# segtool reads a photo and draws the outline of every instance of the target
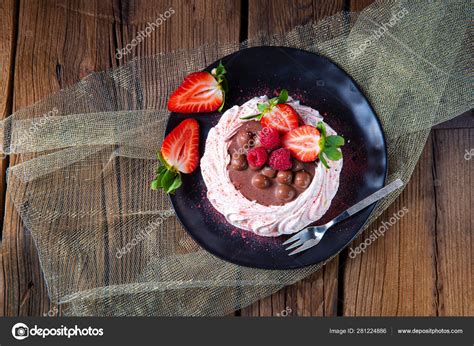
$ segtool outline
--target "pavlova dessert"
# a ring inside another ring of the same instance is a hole
[[[318,220],[326,213],[339,187],[339,178],[343,163],[340,147],[344,144],[344,139],[325,123],[319,112],[289,97],[287,90],[282,90],[278,97],[270,98],[263,96],[252,98],[240,106],[236,105],[227,110],[221,117],[217,125],[210,130],[205,145],[205,151],[200,163],[202,175],[207,188],[207,197],[215,209],[225,216],[226,220],[235,227],[263,236],[277,236],[293,233]],[[173,192],[180,184],[180,172],[189,173],[196,169],[198,163],[194,158],[191,170],[183,158],[197,157],[199,127],[195,119],[185,125],[187,119],[169,134],[165,140],[159,155],[161,163],[157,171],[157,177],[152,184],[152,188],[163,188],[168,192]],[[192,112],[212,111],[222,108],[225,96],[225,68],[221,65],[211,73],[201,72],[201,80],[196,84],[196,76],[188,77],[170,98],[169,107],[171,111]]]
[[[207,195],[213,206],[226,217],[227,221],[236,227],[250,231],[263,236],[276,236],[293,233],[322,217],[327,211],[339,185],[339,177],[342,167],[342,155],[338,147],[343,144],[343,139],[324,122],[319,112],[291,99],[284,90],[278,98],[256,97],[239,106],[232,107],[223,114],[219,122],[208,134],[204,155],[201,160],[201,171],[208,190]]]

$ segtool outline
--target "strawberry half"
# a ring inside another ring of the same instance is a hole
[[[151,184],[151,188],[155,190],[162,187],[166,193],[172,193],[182,185],[181,173],[191,173],[196,169],[199,163],[199,155],[198,151],[199,145],[199,123],[194,119],[186,119],[170,132],[163,141],[161,149],[158,155],[160,162],[156,172],[156,177]]]
[[[276,129],[280,134],[284,134],[298,127],[299,125],[298,116],[296,112],[290,105],[286,104],[278,104],[265,114],[264,114],[261,120],[261,124],[265,129],[265,127],[272,128]]]
[[[289,105],[284,103],[288,100],[288,90],[282,89],[278,97],[273,98],[264,103],[257,104],[258,109],[261,113],[240,118],[243,119],[255,119],[260,120],[263,127],[272,128],[276,129],[280,134],[284,134],[298,127],[299,123],[298,113]]]
[[[325,124],[323,122],[319,122],[316,127],[305,125],[299,127],[287,133],[282,139],[282,147],[288,149],[294,158],[304,162],[310,162],[315,160],[319,157],[322,164],[328,169],[330,168],[327,162],[327,159],[334,161],[340,160],[343,157],[340,148],[344,144],[345,140],[342,136],[336,135],[327,136]]]
[[[282,139],[282,146],[290,151],[293,157],[303,162],[310,162],[316,160],[320,152],[320,147],[319,142],[321,137],[319,130],[312,126],[308,125],[304,125],[287,133]]]
[[[168,102],[168,108],[171,112],[188,113],[193,113],[210,112],[223,109],[225,98],[225,94],[227,91],[227,83],[224,76],[226,72],[224,66],[220,63],[218,67],[213,69],[211,73],[207,72],[195,72],[188,75],[177,89],[172,94]]]

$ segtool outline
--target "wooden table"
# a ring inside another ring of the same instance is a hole
[[[412,315],[435,316],[474,315],[473,297],[474,241],[472,210],[474,199],[474,160],[464,160],[465,149],[474,148],[474,121],[471,113],[436,127],[432,132],[410,182],[400,197],[352,246],[357,244],[394,213],[405,207],[410,211],[382,237],[369,247],[365,253],[352,260],[345,250],[321,270],[302,281],[235,313],[244,316],[298,315],[311,316],[395,316]],[[282,0],[225,0],[141,1],[111,0],[69,1],[29,0],[25,1],[1,0],[0,8],[0,115],[4,117],[39,100],[47,95],[76,82],[88,74],[123,64],[136,55],[148,55],[180,48],[197,47],[207,41],[225,41],[243,40],[259,31],[271,33],[284,32],[299,24],[321,19],[342,10],[360,11],[373,0],[286,1]],[[19,161],[16,156],[1,161],[0,180],[0,207],[4,209],[3,230],[0,261],[0,312],[4,315],[42,315],[51,310],[33,241],[5,193],[5,170]],[[120,61],[115,58],[115,49],[124,47],[150,21],[171,7],[176,14]]]

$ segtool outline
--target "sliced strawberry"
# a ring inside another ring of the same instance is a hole
[[[226,71],[221,63],[210,72],[197,72],[189,74],[178,88],[172,94],[168,102],[168,109],[173,112],[188,113],[193,113],[210,112],[218,110],[222,110],[224,104],[227,85],[225,77]]]
[[[198,151],[199,145],[199,123],[194,119],[187,119],[182,122],[168,134],[164,140],[158,157],[160,162],[156,172],[156,177],[151,184],[151,188],[155,190],[162,187],[167,193],[172,193],[181,186],[181,173],[191,173],[196,169],[199,163],[199,155]]]
[[[298,127],[298,115],[294,109],[290,105],[286,104],[277,104],[267,113],[264,114],[261,120],[261,124],[264,128],[267,127],[276,129],[280,134],[284,134]]]
[[[198,149],[199,145],[199,123],[194,119],[187,119],[183,121],[167,135],[162,144],[161,153],[167,164],[172,167],[183,173],[191,173],[197,168],[199,161]]]
[[[278,97],[271,98],[266,102],[257,104],[257,107],[260,113],[242,117],[240,118],[245,120],[252,119],[260,120],[262,126],[264,127],[276,129],[280,134],[284,134],[298,127],[299,123],[299,117],[295,110],[289,105],[285,103],[288,98],[288,92],[286,89],[282,89]]]
[[[315,160],[318,156],[321,150],[320,145],[320,141],[321,135],[319,130],[312,126],[308,125],[303,125],[287,133],[282,139],[282,146],[290,151],[293,157],[301,161],[306,162],[310,162]]]

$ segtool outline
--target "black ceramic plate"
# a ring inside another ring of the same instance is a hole
[[[324,224],[355,203],[384,186],[387,169],[387,157],[384,136],[379,120],[364,95],[349,75],[329,59],[310,52],[284,47],[255,47],[242,50],[221,59],[226,68],[230,91],[226,100],[226,109],[234,105],[239,105],[256,96],[265,95],[274,96],[283,88],[287,89],[290,96],[319,111],[327,123],[346,139],[346,145],[342,148],[344,162],[338,191],[327,213],[315,224]],[[329,230],[318,245],[296,256],[288,256],[281,244],[289,237],[285,236],[273,238],[261,237],[228,224],[223,216],[214,209],[206,197],[207,190],[198,168],[193,174],[183,176],[183,185],[171,198],[176,213],[186,230],[207,251],[227,261],[245,266],[270,269],[289,269],[303,267],[323,261],[334,255],[349,243],[364,224],[373,210],[372,206]],[[190,117],[197,119],[200,125],[200,156],[202,157],[208,132],[218,121],[221,114],[217,113],[191,115],[172,113],[167,124],[167,134],[184,119]],[[209,71],[219,63],[215,62],[205,70]]]

